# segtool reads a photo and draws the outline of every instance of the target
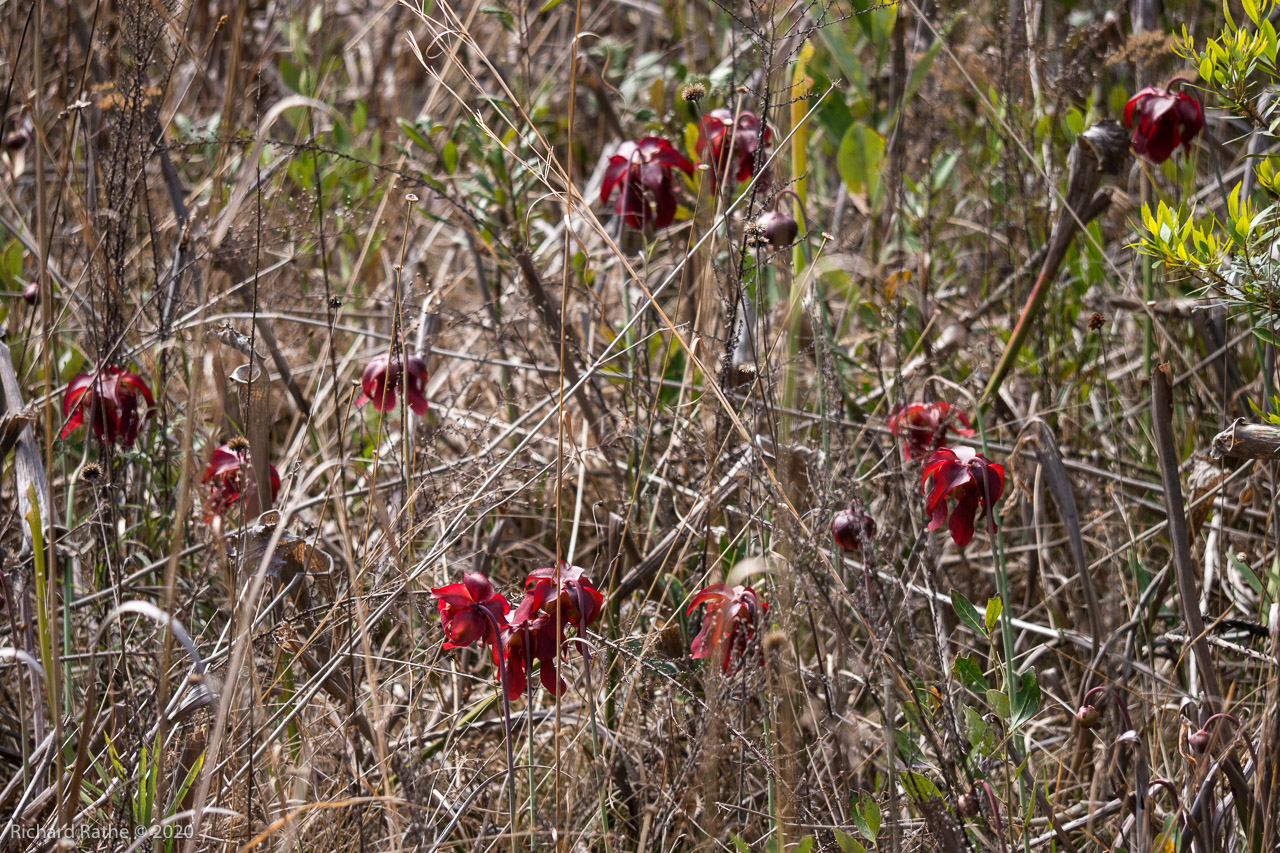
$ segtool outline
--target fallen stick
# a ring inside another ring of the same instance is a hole
[[[1211,455],[1215,458],[1229,457],[1235,459],[1280,459],[1280,427],[1261,424],[1251,424],[1240,418],[1233,422],[1231,426],[1217,434],[1212,440]]]

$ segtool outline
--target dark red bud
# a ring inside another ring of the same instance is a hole
[[[1208,748],[1210,740],[1210,733],[1205,729],[1202,728],[1192,733],[1188,737],[1188,744],[1191,750],[1197,754],[1203,754]]]
[[[979,812],[979,803],[977,797],[970,794],[962,794],[957,797],[956,805],[957,812],[963,817],[969,818],[976,817]]]
[[[3,149],[10,152],[15,152],[25,148],[29,141],[30,135],[25,127],[21,126],[3,135]]]
[[[1077,722],[1082,728],[1089,729],[1096,727],[1100,720],[1100,711],[1093,705],[1084,705],[1078,709],[1075,716]]]
[[[784,248],[794,243],[798,234],[798,226],[796,220],[787,214],[776,211],[767,211],[758,218],[757,223],[763,231],[766,240],[776,248]]]
[[[39,300],[40,293],[38,285],[36,281],[30,281],[24,288],[22,296],[23,300],[29,305],[36,305]]]
[[[831,533],[837,545],[846,551],[860,552],[864,544],[876,535],[877,527],[870,515],[866,513],[860,501],[853,499],[848,510],[842,510],[834,515],[831,525]]]

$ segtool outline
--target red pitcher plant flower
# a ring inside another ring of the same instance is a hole
[[[428,376],[425,360],[417,356],[410,356],[405,360],[398,354],[391,356],[382,354],[372,358],[363,373],[362,380],[363,395],[355,402],[358,407],[371,400],[376,411],[385,412],[394,408],[397,402],[397,391],[400,387],[402,374],[404,378],[404,392],[408,406],[420,417],[430,408],[425,393]]]
[[[599,201],[606,204],[616,188],[620,188],[614,207],[615,214],[621,215],[629,227],[640,229],[651,222],[655,228],[664,228],[673,222],[677,208],[672,170],[677,169],[692,175],[693,165],[664,138],[649,136],[640,140],[623,142],[610,158],[603,177]]]
[[[718,192],[720,184],[749,181],[755,173],[757,152],[768,147],[772,130],[752,112],[742,111],[735,121],[733,111],[724,108],[715,110],[703,117],[697,147],[698,156],[713,163],[717,177],[716,186]],[[735,162],[732,170],[728,169],[731,156]]]
[[[526,580],[526,596],[512,616],[512,623],[523,622],[534,612],[540,610],[549,616],[554,623],[558,607],[562,622],[561,627],[572,625],[580,631],[598,620],[603,608],[603,596],[585,576],[585,570],[560,561],[557,593],[556,567],[539,568],[529,573]]]
[[[209,486],[209,510],[216,515],[221,515],[245,497],[246,479],[243,474],[245,455],[248,450],[247,442],[242,439],[233,439],[233,441],[215,448],[201,481]],[[272,500],[277,496],[281,484],[280,475],[272,464],[269,468]]]
[[[146,384],[138,375],[115,366],[105,365],[88,374],[78,375],[70,381],[63,400],[63,414],[65,422],[59,437],[64,437],[85,423],[87,417],[92,417],[92,431],[100,440],[130,445],[136,440],[147,411],[140,411],[144,402],[147,409],[154,406],[153,396]]]
[[[694,659],[704,658],[713,653],[720,653],[722,673],[729,674],[735,671],[745,652],[747,642],[754,636],[768,609],[768,604],[758,597],[752,588],[740,585],[731,587],[725,584],[715,584],[705,588],[694,597],[685,614],[690,616],[697,607],[706,604],[701,630],[694,639],[691,648]]]
[[[462,581],[430,590],[436,601],[446,639],[442,649],[467,647],[478,640],[490,646],[495,664],[499,663],[500,652],[498,631],[505,626],[510,607],[506,599],[495,591],[489,579],[478,571],[464,574]]]
[[[936,402],[900,404],[891,411],[888,420],[888,427],[894,436],[903,439],[905,457],[908,461],[925,456],[930,451],[945,444],[948,431],[967,437],[974,435],[969,419],[965,413],[945,402]]]
[[[558,676],[556,659],[560,652],[560,641],[557,636],[554,617],[541,613],[530,617],[522,604],[502,632],[502,648],[503,664],[506,668],[506,696],[509,701],[515,700],[528,689],[528,671],[536,659],[539,663],[539,678],[543,686],[553,695],[560,695],[567,685]]]
[[[836,513],[831,524],[831,531],[834,541],[845,551],[860,553],[865,543],[873,539],[877,530],[874,520],[865,510],[861,501],[856,498],[851,500],[849,508]]]
[[[1190,151],[1191,141],[1203,127],[1203,114],[1200,102],[1194,97],[1183,92],[1155,86],[1146,86],[1129,99],[1124,109],[1124,124],[1133,131],[1131,147],[1134,152],[1156,164],[1164,163],[1181,144],[1185,153]],[[1169,85],[1184,82],[1179,78],[1175,78]]]
[[[927,500],[927,510],[930,515],[928,530],[937,530],[947,525],[954,542],[962,548],[970,542],[974,534],[976,512],[981,507],[990,533],[995,533],[994,505],[1002,495],[1004,483],[1004,469],[970,447],[960,447],[936,449],[926,457],[921,473],[922,492],[926,482],[932,477],[933,486]],[[948,516],[948,499],[954,499],[955,503]]]
[[[565,627],[572,624],[580,636],[603,612],[603,597],[586,576],[583,569],[561,562],[558,567],[537,568],[526,576],[526,596],[512,613],[506,598],[494,591],[489,579],[478,573],[465,574],[462,582],[431,590],[437,601],[446,638],[443,649],[468,646],[478,639],[490,646],[506,700],[513,700],[528,689],[528,673],[534,662],[538,661],[541,684],[556,696],[567,686],[558,674],[558,661],[568,641],[564,634]],[[562,621],[557,630],[557,613]]]

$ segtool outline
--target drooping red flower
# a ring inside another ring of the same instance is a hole
[[[778,211],[766,211],[757,220],[757,224],[760,228],[766,241],[775,248],[783,248],[793,245],[798,235],[798,225],[795,219],[788,214]]]
[[[556,633],[554,618],[542,613],[530,617],[523,602],[502,632],[502,663],[506,668],[506,696],[509,701],[513,701],[526,691],[528,684],[527,674],[534,660],[539,662],[539,675],[542,685],[553,695],[560,695],[566,686],[563,680],[558,676],[556,659],[559,654],[560,641]],[[520,616],[522,610],[526,615]]]
[[[664,138],[649,136],[636,142],[624,141],[610,158],[603,177],[599,201],[606,204],[616,188],[620,186],[618,198],[614,204],[614,214],[622,215],[630,228],[641,229],[651,221],[655,228],[664,228],[672,223],[677,209],[672,173],[673,168],[692,175],[693,165]]]
[[[728,674],[736,670],[738,662],[744,655],[748,641],[754,636],[768,609],[768,604],[759,598],[752,588],[740,585],[730,587],[725,584],[715,584],[705,588],[694,597],[685,614],[690,616],[696,608],[704,604],[707,608],[704,614],[701,631],[694,638],[691,647],[693,659],[700,659],[714,652],[720,653],[722,673]]]
[[[926,457],[921,473],[922,492],[927,481],[933,477],[933,486],[927,500],[927,510],[930,515],[929,530],[935,530],[947,525],[954,542],[963,549],[974,536],[976,511],[981,507],[987,522],[988,533],[995,533],[994,505],[1002,495],[1004,483],[1004,468],[999,464],[991,461],[972,448],[960,446],[935,450]],[[948,517],[948,499],[955,499],[955,503]]]
[[[446,639],[442,649],[468,647],[478,639],[490,646],[495,664],[499,663],[500,653],[498,631],[504,628],[510,607],[506,599],[494,590],[488,578],[479,572],[464,573],[463,581],[430,590],[436,601]]]
[[[917,402],[896,406],[888,417],[888,426],[894,437],[902,437],[905,429],[904,454],[908,461],[922,457],[931,450],[945,444],[948,430],[962,436],[970,436],[974,434],[966,414],[945,402],[938,401],[929,403]]]
[[[397,391],[400,387],[402,374],[406,377],[404,391],[409,407],[420,417],[430,408],[425,393],[428,374],[425,360],[415,355],[402,360],[401,355],[390,356],[383,354],[374,357],[363,372],[362,381],[363,395],[355,402],[358,407],[371,400],[376,411],[384,412],[394,408],[397,402]]]
[[[722,108],[713,111],[703,117],[697,147],[698,155],[706,162],[711,162],[719,179],[716,183],[718,191],[721,184],[749,181],[755,173],[757,152],[768,147],[772,130],[752,112],[742,111],[735,120],[732,110]],[[728,169],[731,156],[735,161],[733,168]]]
[[[552,567],[541,568],[530,572],[526,580],[526,596],[512,616],[513,623],[526,621],[535,611],[541,610],[555,622],[558,603],[562,628],[566,625],[574,625],[579,631],[595,622],[602,612],[603,596],[585,576],[585,570],[561,561],[557,597],[556,569]]]
[[[143,420],[154,405],[154,400],[148,387],[138,375],[115,366],[105,365],[91,373],[78,375],[70,381],[63,400],[63,414],[65,422],[59,437],[64,437],[85,423],[87,417],[92,417],[92,430],[100,440],[130,445],[137,439]],[[146,409],[141,410],[140,400],[145,403]]]
[[[861,552],[863,545],[873,539],[877,530],[874,520],[865,510],[861,501],[855,498],[851,500],[849,508],[838,512],[834,515],[831,525],[832,536],[838,546],[846,551]]]
[[[1194,97],[1185,93],[1155,86],[1147,86],[1135,94],[1127,103],[1124,110],[1124,124],[1133,131],[1131,146],[1134,152],[1156,164],[1164,163],[1181,144],[1185,153],[1190,151],[1191,141],[1203,127],[1203,114],[1200,102]]]
[[[209,499],[210,511],[219,516],[244,498],[245,480],[243,473],[244,462],[243,451],[239,452],[228,443],[215,448],[201,481],[209,485]],[[281,481],[276,467],[272,464],[269,468],[272,500],[278,495]]]

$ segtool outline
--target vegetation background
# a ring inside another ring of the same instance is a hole
[[[0,847],[16,850],[1102,850],[1279,850],[1280,705],[1274,377],[1274,2],[1003,3],[707,0],[476,2],[31,0],[0,5],[4,151],[0,179],[2,613],[0,617]],[[527,573],[559,559],[583,568],[604,596],[603,616],[568,643],[561,696],[536,686],[508,704],[484,649],[446,649],[433,589],[480,571],[515,604]],[[1004,493],[967,548],[928,530],[920,467],[887,427],[895,406],[944,400],[969,416],[976,434],[951,437],[1005,467]],[[1205,107],[1205,129],[1164,165],[1125,155],[1112,176],[1071,166],[1086,129],[1121,115],[1134,92],[1176,77]],[[673,172],[674,224],[629,228],[600,195],[617,144],[654,135],[703,168]],[[133,370],[155,396],[135,443],[65,427],[67,385],[98,363]],[[705,615],[688,605],[702,587],[748,583],[770,606],[729,673],[688,651]],[[698,143],[700,123],[717,108],[760,116],[771,131],[743,180],[721,188]],[[366,364],[394,350],[426,360],[428,413],[356,405]],[[243,434],[256,470],[270,460],[282,479],[275,502],[264,488],[225,507],[205,470],[216,448]],[[991,380],[1062,221],[1068,233],[1004,381]],[[858,498],[879,531],[852,554],[833,544],[830,519]],[[799,219],[799,240],[775,247],[750,227],[768,209]],[[1077,177],[1101,193],[1082,223],[1070,192]]]

